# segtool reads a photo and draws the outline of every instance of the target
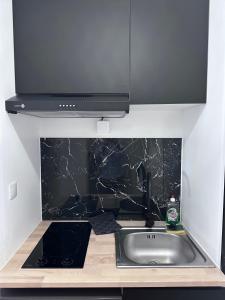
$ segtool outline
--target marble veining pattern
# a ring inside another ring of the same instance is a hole
[[[42,200],[43,214],[43,220],[49,220],[60,219],[64,220],[71,219],[85,219],[100,210],[113,211],[118,219],[142,219],[144,210],[150,205],[156,220],[164,220],[167,200],[173,193],[179,200],[180,194],[181,172],[181,151],[182,139],[114,138],[105,139],[93,138],[41,138],[41,145]],[[149,197],[145,197],[148,191]]]

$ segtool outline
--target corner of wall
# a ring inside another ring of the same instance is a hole
[[[12,116],[5,113],[4,101],[15,94],[14,73],[13,42],[12,0],[2,0],[0,4],[0,63],[1,67],[0,72],[0,168],[0,250],[1,254],[0,259],[0,267],[3,267],[25,239],[30,234],[41,219],[41,204],[39,184],[40,184],[40,158],[39,135],[39,122],[33,118],[22,116]],[[8,184],[13,181],[17,181],[18,185],[18,194],[15,200],[8,200]]]
[[[225,113],[225,89],[224,85],[225,79],[225,2],[220,0],[210,1],[209,53],[208,66],[208,82],[207,103],[203,110],[197,111],[196,108],[186,111],[184,115],[185,120],[184,124],[188,124],[192,117],[192,126],[185,126],[183,169],[183,199],[182,209],[183,221],[187,228],[193,236],[206,251],[217,266],[220,266],[223,210],[224,175],[225,157],[225,123],[224,119]]]

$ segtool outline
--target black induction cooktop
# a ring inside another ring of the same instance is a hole
[[[23,268],[83,268],[85,259],[90,236],[91,229],[91,225],[86,222],[53,222],[49,227],[35,248],[22,267]]]

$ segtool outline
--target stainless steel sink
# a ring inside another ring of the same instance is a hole
[[[165,229],[157,228],[152,229],[142,228],[123,228],[115,234],[116,242],[116,253],[117,267],[215,267],[212,262],[202,250],[200,251],[187,234],[177,235],[165,232]]]

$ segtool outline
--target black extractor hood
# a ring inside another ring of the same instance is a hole
[[[104,117],[113,118],[117,118],[124,117],[129,111],[129,94],[78,94],[64,95],[60,94],[52,95],[32,95],[34,94],[18,95],[11,98],[5,102],[5,106],[7,113],[16,114],[18,113],[30,115],[43,118],[76,118],[74,117],[83,118],[100,118]]]
[[[13,0],[14,53],[15,63],[15,76],[16,96],[6,101],[6,111],[15,114],[20,113],[43,117],[124,117],[129,111],[130,75],[130,45],[129,41],[130,31],[130,0],[121,1],[101,0],[53,0],[38,1],[34,0]]]

